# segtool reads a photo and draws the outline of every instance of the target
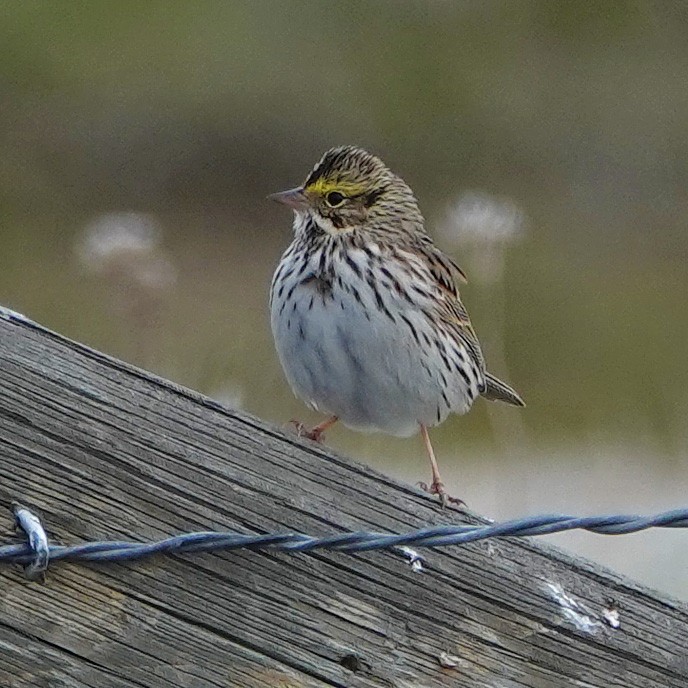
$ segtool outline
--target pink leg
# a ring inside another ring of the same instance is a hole
[[[291,423],[295,426],[298,437],[305,437],[319,443],[324,440],[324,432],[332,426],[338,421],[338,417],[334,415],[309,430],[303,423],[292,419]]]
[[[443,507],[449,502],[454,504],[461,505],[465,503],[461,500],[450,496],[446,494],[442,480],[439,471],[438,465],[426,426],[422,424],[420,426],[425,447],[431,464],[432,478],[432,482],[429,487],[423,483],[420,484],[422,488],[432,494],[437,494]]]

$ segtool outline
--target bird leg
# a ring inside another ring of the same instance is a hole
[[[448,503],[460,505],[464,504],[463,500],[451,496],[446,493],[444,487],[439,471],[438,465],[426,426],[422,424],[420,426],[425,447],[431,464],[432,476],[432,482],[429,487],[424,483],[420,483],[420,487],[431,494],[438,494],[442,508]]]
[[[295,426],[298,437],[305,437],[313,441],[320,443],[324,440],[324,432],[332,426],[338,421],[338,417],[333,415],[324,421],[309,430],[304,424],[296,420],[292,420],[291,423]]]
[[[420,424],[421,433],[428,456],[430,460],[432,473],[432,482],[429,487],[422,482],[421,487],[430,493],[438,495],[443,507],[446,503],[446,495],[439,471],[437,462],[429,436],[427,428],[424,424]]]

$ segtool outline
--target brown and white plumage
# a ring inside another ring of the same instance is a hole
[[[294,209],[294,240],[280,260],[271,288],[271,323],[279,358],[294,392],[312,407],[356,429],[406,436],[422,431],[433,466],[432,492],[444,493],[426,429],[443,422],[450,413],[466,413],[479,395],[517,405],[524,405],[516,391],[486,372],[481,348],[459,293],[459,284],[466,279],[460,268],[434,245],[424,228],[424,222],[412,190],[376,157],[359,148],[343,147],[328,151],[299,188],[272,196]],[[317,427],[311,435],[318,438],[323,428]]]

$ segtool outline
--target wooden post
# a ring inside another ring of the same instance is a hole
[[[503,539],[428,551],[426,569],[418,574],[398,556],[385,552],[296,554],[246,551],[166,557],[115,565],[54,564],[44,585],[26,582],[18,566],[0,566],[0,686],[12,688],[309,687],[329,686],[427,688],[444,686],[509,688],[606,687],[688,687],[688,608],[617,575],[533,541]],[[227,411],[213,401],[71,341],[7,311],[0,311],[0,526],[8,533],[12,499],[37,507],[54,543],[109,539],[151,540],[191,530],[233,530],[255,533],[295,530],[316,535],[359,529],[396,533],[423,526],[466,520],[456,508],[441,510],[432,498],[346,458],[289,435],[246,414]]]

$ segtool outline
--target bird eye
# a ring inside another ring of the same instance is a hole
[[[340,206],[344,202],[346,198],[344,195],[336,191],[331,191],[326,196],[326,201],[329,206],[333,208]]]

